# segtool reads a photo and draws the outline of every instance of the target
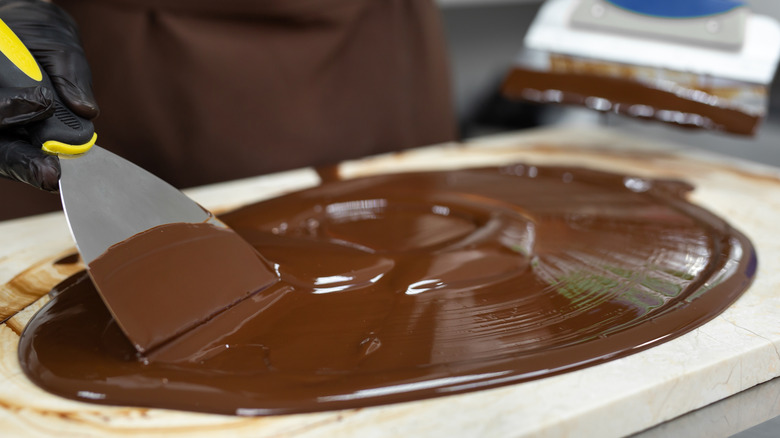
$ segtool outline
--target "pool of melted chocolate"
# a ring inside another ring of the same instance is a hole
[[[26,375],[43,389],[68,398],[106,404],[154,407],[240,415],[283,414],[368,406],[464,392],[538,379],[628,355],[684,334],[718,315],[748,287],[756,271],[756,255],[748,239],[721,219],[685,199],[692,187],[680,181],[654,180],[578,168],[517,165],[494,168],[385,175],[333,182],[239,209],[221,217],[267,259],[281,280],[166,344],[140,357],[112,318],[86,274],[75,275],[56,287],[52,299],[29,323],[20,340],[19,357]],[[187,260],[195,270],[209,270],[195,260]],[[193,290],[192,300],[209,291]]]

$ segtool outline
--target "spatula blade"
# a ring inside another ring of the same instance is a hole
[[[211,214],[168,183],[140,167],[96,145],[86,154],[72,158],[61,158],[60,195],[67,220],[78,249],[85,263],[89,264],[113,245],[156,226],[177,222],[200,223],[209,220]]]
[[[279,278],[271,265],[250,245],[236,233],[177,189],[145,170],[97,146],[93,146],[89,152],[78,157],[61,159],[60,194],[70,229],[91,277],[105,304],[124,333],[140,353],[145,353],[171,340],[276,282]]]

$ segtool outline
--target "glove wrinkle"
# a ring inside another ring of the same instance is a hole
[[[53,92],[47,88],[42,86],[28,88],[10,88],[0,89],[0,128],[15,126],[26,123],[43,119],[52,115],[54,110],[52,103],[53,99]]]
[[[51,75],[50,78],[55,87],[65,103],[73,112],[82,117],[89,119],[93,119],[99,115],[99,109],[92,94],[91,86],[85,88],[73,83],[67,78],[63,76],[59,76]]]
[[[0,175],[4,176],[13,180],[24,182],[37,188],[49,191],[57,191],[58,183],[61,172],[58,157],[48,154],[24,140],[18,137],[18,133],[6,132],[0,135]]]
[[[30,183],[46,191],[55,192],[58,190],[59,180],[61,174],[61,170],[59,166],[59,162],[57,157],[51,155],[47,155],[41,159],[34,159],[30,161],[30,172],[33,176],[33,179]]]

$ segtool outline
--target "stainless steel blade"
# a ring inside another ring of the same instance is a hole
[[[71,232],[84,262],[88,264],[103,253],[111,246],[141,232],[160,225],[179,222],[194,223],[207,221],[212,217],[209,213],[177,189],[156,176],[126,160],[96,145],[84,155],[60,160],[62,171],[59,186],[63,206]]]
[[[74,158],[61,158],[60,191],[63,205],[71,232],[98,292],[119,326],[140,353],[146,353],[208,320],[217,314],[275,283],[278,277],[267,261],[240,236],[174,187],[139,167],[97,146],[85,154]],[[222,229],[189,226],[160,229],[163,224],[212,224]],[[193,260],[202,264],[202,269],[192,269]],[[124,242],[113,254],[109,247]]]

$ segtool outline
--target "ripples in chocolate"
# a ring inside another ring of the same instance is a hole
[[[136,357],[88,281],[73,281],[29,323],[19,347],[25,373],[43,388],[66,397],[101,403],[159,407],[244,415],[261,415],[359,407],[457,393],[536,379],[625,356],[683,334],[716,316],[749,287],[757,262],[750,242],[725,222],[684,199],[691,187],[681,182],[659,181],[582,169],[518,165],[499,168],[386,175],[331,183],[240,209],[221,218],[264,254],[282,280],[143,358]]]

